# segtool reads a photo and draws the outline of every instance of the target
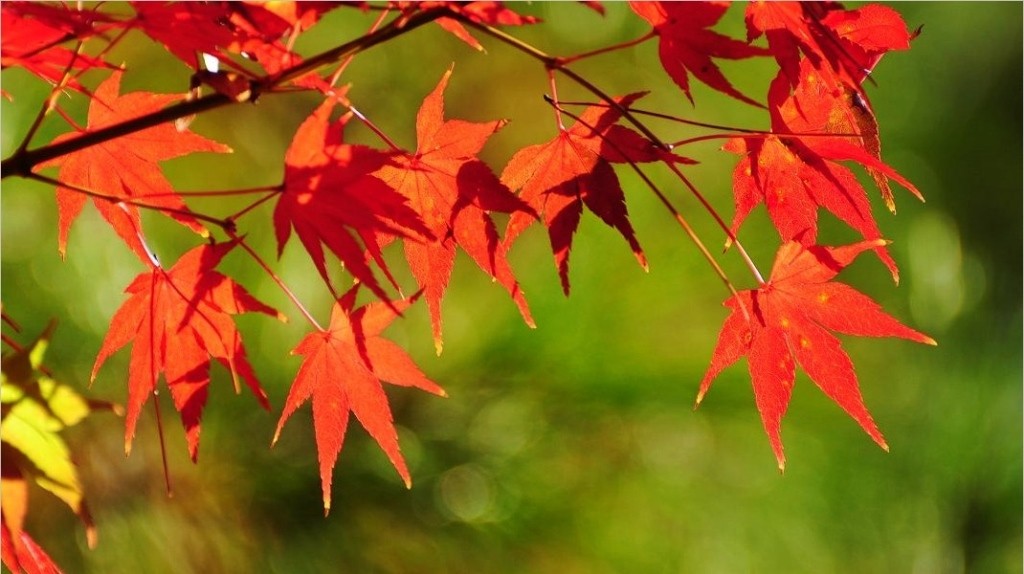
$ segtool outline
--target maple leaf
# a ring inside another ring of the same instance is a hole
[[[59,181],[72,187],[58,186],[56,191],[59,223],[58,245],[61,256],[65,256],[70,227],[86,203],[86,195],[71,188],[78,187],[107,196],[142,202],[149,206],[171,210],[171,217],[203,236],[209,234],[196,219],[184,213],[187,207],[163,175],[158,162],[196,152],[231,152],[229,147],[188,131],[179,131],[171,121],[147,129],[92,145],[76,152],[42,163],[38,167],[60,166]],[[180,95],[137,92],[119,95],[122,71],[117,71],[97,87],[89,107],[87,133],[159,110],[180,99]],[[148,260],[147,251],[141,240],[141,224],[137,207],[101,198],[93,198],[96,207],[117,233],[144,262]],[[55,139],[54,143],[74,138],[75,134],[65,134]]]
[[[224,2],[234,39],[225,47],[231,52],[241,54],[249,61],[256,61],[269,74],[276,74],[285,69],[301,63],[302,58],[291,50],[299,34],[315,25],[324,14],[340,6],[341,2],[264,2]],[[287,82],[293,85],[315,88],[330,88],[324,82],[322,86],[313,72]],[[288,35],[287,44],[280,40]]]
[[[847,412],[883,449],[888,450],[885,440],[865,407],[851,360],[830,331],[859,336],[878,337],[898,337],[931,345],[937,344],[932,338],[903,325],[882,310],[876,302],[845,284],[831,281],[840,270],[847,266],[864,250],[880,248],[885,240],[873,240],[840,247],[805,246],[796,240],[784,243],[777,253],[769,281],[756,290],[743,291],[724,302],[732,310],[722,328],[707,372],[702,380],[697,400],[698,405],[720,372],[743,356],[747,357],[757,407],[781,471],[785,462],[780,432],[781,421],[791,397],[797,363],[823,392]]]
[[[151,270],[138,275],[125,290],[131,296],[115,313],[92,370],[93,381],[105,360],[126,344],[132,342],[128,381],[128,401],[126,417],[125,448],[129,453],[141,409],[157,389],[157,379],[162,371],[185,429],[191,459],[195,461],[198,454],[201,415],[207,399],[211,356],[230,371],[236,391],[240,392],[239,377],[243,380],[263,407],[269,410],[269,404],[248,360],[240,335],[229,315],[258,311],[285,321],[284,316],[256,299],[231,279],[213,269],[236,243],[228,242],[215,245],[204,244],[185,253],[169,271],[151,263]]]
[[[23,530],[16,533],[11,531],[5,520],[0,526],[0,554],[3,564],[15,573],[25,572],[29,574],[60,574],[61,570],[27,532]]]
[[[333,468],[343,445],[350,412],[355,414],[356,418],[383,450],[407,486],[411,486],[411,479],[399,447],[397,434],[382,381],[401,386],[414,387],[445,397],[445,392],[422,373],[405,351],[379,334],[419,295],[406,300],[373,303],[353,309],[358,288],[358,284],[334,304],[328,329],[308,334],[291,353],[305,357],[288,396],[273,439],[276,444],[286,420],[308,400],[312,400],[313,420],[318,451],[325,515],[330,509]]]
[[[719,21],[729,6],[729,2],[640,2],[630,1],[630,6],[634,12],[651,24],[659,38],[659,55],[663,68],[693,103],[688,74],[690,74],[714,89],[746,103],[759,107],[764,107],[735,89],[711,58],[742,59],[769,54],[766,50],[720,34],[709,29]]]
[[[431,318],[436,350],[440,354],[442,346],[441,302],[452,272],[457,246],[462,248],[478,265],[508,291],[527,324],[534,326],[525,297],[500,246],[498,231],[488,212],[516,213],[531,218],[536,216],[535,212],[511,192],[477,156],[489,137],[506,124],[504,120],[479,123],[456,120],[445,120],[443,94],[452,71],[448,69],[432,93],[425,98],[417,116],[416,128],[418,145],[415,153],[396,154],[391,161],[375,174],[407,199],[425,223],[434,238],[423,242],[404,241],[404,251],[413,274],[424,291]]]
[[[825,2],[770,2],[758,1],[747,4],[745,17],[748,30],[748,42],[764,34],[769,42],[769,50],[779,63],[783,73],[794,87],[800,79],[799,64],[801,52],[808,57],[816,68],[830,67],[839,80],[857,89],[881,57],[888,51],[909,49],[912,37],[899,14],[892,9],[876,5],[867,5],[855,10],[844,10],[839,3]]]
[[[911,47],[910,42],[916,36],[909,31],[900,14],[889,7],[871,4],[852,10],[830,10],[820,20],[821,24],[830,29],[839,40],[840,52],[836,57],[839,61],[846,63],[838,66],[849,74],[854,83],[862,83],[885,53],[896,50],[906,50]]]
[[[288,240],[293,227],[324,281],[331,285],[325,262],[323,244],[340,259],[351,273],[382,299],[387,299],[364,256],[364,249],[357,237],[370,238],[364,243],[378,265],[388,273],[373,234],[388,233],[417,238],[430,237],[430,232],[407,204],[407,199],[372,174],[388,162],[388,155],[369,147],[343,143],[344,127],[351,115],[346,115],[332,124],[329,117],[337,100],[329,98],[314,111],[298,129],[286,154],[283,189],[273,215],[279,257]]]
[[[754,207],[763,202],[783,241],[801,237],[805,245],[816,242],[818,207],[823,207],[869,240],[882,237],[864,189],[853,172],[838,161],[856,161],[867,169],[881,189],[887,205],[892,207],[892,193],[887,182],[891,177],[922,200],[920,192],[896,171],[879,159],[880,148],[873,118],[857,94],[835,79],[828,79],[828,68],[821,72],[806,57],[800,61],[800,82],[791,93],[787,79],[781,74],[772,82],[769,93],[773,135],[735,138],[728,141],[723,150],[744,155],[734,170],[735,212],[731,230],[734,235],[743,221]],[[897,265],[884,247],[875,251],[898,283]],[[834,132],[837,137],[825,137]]]
[[[59,83],[67,70],[83,71],[98,67],[113,68],[110,64],[83,53],[78,53],[58,44],[73,39],[84,40],[96,33],[93,27],[97,21],[103,22],[107,18],[95,12],[86,10],[71,10],[66,8],[32,3],[8,2],[0,6],[0,26],[4,33],[0,37],[0,66],[4,69],[13,66],[21,67],[40,78],[52,84]],[[88,93],[75,78],[70,77],[66,85],[73,89]]]
[[[563,129],[551,141],[521,149],[509,160],[500,179],[512,189],[519,189],[521,198],[535,211],[541,215],[546,226],[564,293],[569,294],[568,265],[573,236],[577,230],[584,206],[625,238],[641,266],[647,269],[647,262],[628,218],[624,194],[611,163],[655,161],[661,157],[655,146],[631,129],[615,124],[622,114],[614,107],[592,106],[585,110],[577,123],[569,129]],[[516,212],[509,219],[504,242],[506,250],[513,240],[534,221],[530,213]],[[634,93],[615,100],[625,108],[645,94]]]
[[[846,136],[834,138],[809,137],[803,141],[810,148],[836,147],[837,142],[847,142],[864,150],[867,154],[847,149],[844,155],[863,164],[877,185],[889,210],[895,214],[895,202],[888,178],[894,179],[923,201],[920,192],[881,161],[881,148],[877,122],[865,94],[838,80],[828,68],[817,69],[808,59],[802,59],[799,68],[799,81],[791,93],[787,80],[780,74],[770,85],[769,98],[773,131],[780,133],[809,134],[817,135],[832,133]]]
[[[234,29],[228,25],[229,19],[228,6],[222,3],[196,2],[142,2],[136,1],[131,3],[136,12],[135,18],[130,22],[130,26],[138,29],[157,42],[165,46],[169,52],[195,70],[199,69],[199,55],[205,53],[227,60],[227,55],[222,50],[232,45],[237,39]]]

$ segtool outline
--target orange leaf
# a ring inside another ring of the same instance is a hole
[[[234,242],[215,245],[202,245],[185,253],[169,271],[157,266],[136,277],[126,290],[130,297],[115,314],[93,368],[92,380],[108,357],[129,342],[133,342],[128,377],[129,393],[126,417],[125,449],[129,452],[141,410],[157,388],[157,378],[163,373],[186,431],[191,459],[195,461],[198,455],[201,414],[207,399],[210,359],[215,358],[230,371],[238,393],[240,376],[263,407],[269,410],[266,394],[260,386],[249,362],[240,335],[229,315],[247,312],[260,312],[284,320],[283,316],[254,298],[235,282],[213,269],[234,246]]]
[[[425,223],[434,239],[422,242],[404,241],[404,250],[412,272],[423,289],[431,317],[436,350],[440,354],[442,345],[441,302],[453,269],[457,246],[461,247],[482,269],[501,284],[509,293],[527,324],[533,327],[533,321],[524,295],[500,246],[497,229],[489,213],[498,212],[534,217],[534,211],[511,192],[477,156],[489,137],[506,124],[504,120],[479,123],[445,119],[443,95],[451,73],[448,69],[432,93],[425,98],[417,117],[416,127],[418,144],[416,153],[402,153],[393,157],[393,163],[384,166],[375,174],[406,198]],[[385,244],[389,239],[385,236],[380,241]]]
[[[286,420],[303,404],[312,397],[313,419],[318,450],[325,514],[330,510],[333,468],[344,442],[350,412],[354,413],[359,422],[382,448],[408,487],[412,481],[400,451],[391,411],[382,384],[383,379],[394,385],[415,387],[445,397],[444,391],[424,375],[401,348],[380,336],[380,332],[416,299],[389,302],[376,302],[353,310],[358,284],[347,293],[334,305],[329,329],[308,334],[292,352],[305,357],[289,393],[273,439],[276,444]]]
[[[177,130],[172,121],[97,144],[41,164],[40,168],[60,165],[59,180],[63,183],[111,197],[142,202],[147,205],[174,210],[186,210],[185,204],[163,175],[158,162],[197,152],[231,152],[229,147],[190,132]],[[117,71],[97,88],[90,103],[87,133],[156,111],[180,99],[180,95],[143,92],[119,94],[122,71]],[[140,238],[142,234],[138,208],[127,204],[94,197],[94,204],[119,235],[145,263],[149,258]],[[86,202],[86,195],[69,187],[57,186],[57,197],[59,220],[59,251],[64,257],[70,227]],[[184,213],[172,213],[171,217],[205,237],[208,233],[196,219]],[[55,138],[54,143],[73,138],[72,133]]]

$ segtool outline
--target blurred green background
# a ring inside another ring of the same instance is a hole
[[[295,415],[273,450],[268,443],[300,360],[288,354],[308,328],[284,296],[239,252],[220,267],[293,319],[285,326],[263,316],[237,320],[275,411],[264,413],[249,396],[234,396],[226,374],[217,368],[205,417],[199,465],[188,463],[182,430],[163,396],[174,497],[165,496],[153,412],[146,409],[131,457],[122,454],[123,420],[99,413],[69,433],[100,533],[99,547],[89,551],[72,513],[45,492],[33,492],[29,530],[68,572],[580,572],[1021,572],[1022,5],[1018,3],[909,3],[896,6],[911,27],[925,26],[911,51],[888,55],[876,69],[870,92],[882,131],[884,159],[922,189],[926,205],[897,189],[898,217],[889,215],[869,187],[881,227],[903,272],[897,289],[876,259],[866,255],[841,276],[901,319],[938,339],[938,349],[895,340],[843,339],[858,369],[866,402],[892,448],[887,455],[801,374],[783,429],[789,464],[780,476],[753,403],[748,374],[742,364],[723,373],[698,411],[691,406],[724,317],[722,285],[653,197],[627,168],[620,171],[637,234],[650,259],[650,274],[640,271],[621,237],[586,215],[571,260],[572,297],[561,296],[545,235],[538,226],[525,233],[511,257],[540,327],[528,330],[502,289],[461,255],[445,305],[445,353],[435,358],[422,304],[388,331],[451,396],[445,400],[406,389],[388,389],[414,485],[408,492],[370,437],[353,423],[336,469],[332,513],[324,519],[309,407]],[[142,268],[90,206],[73,227],[67,261],[58,258],[53,189],[19,180],[3,181],[2,205],[2,301],[31,338],[54,316],[61,322],[47,357],[58,378],[84,391],[98,347],[127,284]],[[432,25],[360,55],[346,74],[354,103],[401,145],[414,147],[414,112],[450,64],[456,65],[446,99],[449,118],[512,120],[485,149],[484,157],[498,172],[515,149],[553,136],[552,113],[540,97],[549,89],[539,64],[484,38],[487,53],[477,53]],[[198,117],[192,128],[235,148],[230,156],[208,154],[165,163],[170,179],[183,191],[278,184],[290,135],[317,103],[313,97],[292,94]],[[695,85],[693,108],[660,68],[652,42],[577,64],[576,69],[612,94],[651,89],[642,106],[704,121],[766,129],[764,113]],[[510,32],[554,54],[571,54],[639,36],[648,28],[624,4],[609,4],[603,18],[574,3],[515,5],[547,22]],[[128,66],[122,90],[185,91],[190,73],[163,50],[134,35],[108,58]],[[3,74],[2,156],[17,147],[48,87],[17,69]],[[730,183],[735,157],[719,151],[720,140],[682,149],[701,163],[686,172],[727,218],[732,214]],[[324,321],[331,301],[294,238],[278,267],[282,276]],[[363,33],[375,16],[344,8],[330,15],[298,44],[309,55]],[[721,233],[678,184],[657,168],[651,171],[710,246],[720,245]],[[148,216],[146,225],[161,259],[169,262],[198,241],[181,227]],[[760,207],[740,234],[763,271],[770,267],[777,239]],[[740,90],[760,98],[773,72],[770,61],[721,65]],[[88,395],[124,402],[127,351],[109,360]],[[242,228],[268,259],[274,254],[269,204],[241,221]],[[822,242],[843,243],[856,238],[823,214]],[[193,208],[227,215],[243,203],[195,199]],[[652,121],[666,141],[707,132]],[[720,258],[742,289],[752,285],[733,252]],[[34,142],[39,146],[66,129],[59,118],[50,120]],[[742,36],[741,7],[736,6],[719,29]],[[63,106],[84,123],[85,99],[75,94]],[[378,146],[370,131],[354,125],[346,137]],[[562,99],[589,98],[567,81],[559,82]]]

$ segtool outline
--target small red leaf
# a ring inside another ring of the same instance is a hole
[[[491,135],[505,125],[506,121],[476,122],[445,119],[443,94],[451,74],[450,69],[425,99],[417,116],[416,127],[418,144],[416,153],[402,153],[393,157],[393,163],[384,166],[375,174],[407,199],[426,225],[434,239],[422,242],[404,241],[406,258],[417,281],[422,288],[430,312],[436,351],[440,354],[442,346],[441,304],[454,264],[456,247],[460,247],[487,273],[501,284],[509,293],[527,324],[533,327],[533,321],[524,295],[500,246],[498,232],[489,212],[511,213],[534,217],[534,211],[510,191],[477,156]],[[386,243],[391,238],[383,235],[380,242]]]
[[[424,375],[401,348],[379,336],[380,331],[414,300],[377,302],[352,310],[358,285],[334,305],[329,329],[308,334],[292,352],[305,357],[288,396],[274,436],[276,442],[287,419],[304,403],[312,397],[314,426],[318,450],[325,514],[330,510],[333,468],[344,442],[350,412],[354,413],[360,423],[381,447],[407,486],[411,485],[411,479],[400,450],[391,412],[381,381],[403,386],[415,387],[445,397],[444,391]]]
[[[129,452],[141,410],[156,389],[159,376],[163,373],[186,431],[191,459],[195,461],[198,455],[201,414],[206,402],[211,356],[231,372],[237,393],[242,379],[263,407],[269,410],[267,398],[248,361],[242,339],[229,315],[247,312],[258,312],[284,319],[282,315],[254,298],[240,286],[213,269],[233,246],[234,242],[215,245],[202,245],[185,253],[169,271],[157,266],[136,277],[126,290],[130,297],[115,314],[92,370],[93,380],[107,358],[129,342],[133,342],[128,377],[129,394],[126,418],[125,447]]]
[[[762,107],[760,103],[744,95],[734,88],[711,58],[742,59],[769,54],[764,49],[752,46],[745,42],[731,38],[710,30],[723,16],[730,3],[724,2],[629,2],[632,10],[650,23],[659,37],[659,54],[663,68],[693,103],[688,76],[692,75],[714,89],[751,105]]]
[[[577,230],[584,206],[624,237],[641,266],[646,269],[647,263],[628,218],[624,194],[611,163],[654,161],[661,157],[653,145],[631,130],[615,124],[622,114],[616,108],[594,106],[586,109],[574,127],[562,131],[547,143],[526,147],[515,154],[507,164],[501,176],[502,181],[511,188],[520,190],[520,196],[542,219],[547,229],[564,293],[569,294],[568,265],[573,236]],[[535,221],[528,212],[512,213],[508,224],[505,240],[506,249],[519,234]],[[644,94],[638,93],[616,99],[625,108]]]

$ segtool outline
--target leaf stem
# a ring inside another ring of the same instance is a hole
[[[766,284],[764,278],[738,239],[713,206],[711,206],[704,196],[689,179],[682,172],[676,165],[669,162],[665,162],[671,171],[677,175],[684,184],[712,217],[728,237],[728,241],[735,245],[746,265],[760,285]]]
[[[395,152],[407,153],[399,146],[388,136],[361,112],[349,103],[344,103],[351,113],[361,121],[365,125],[387,145]]]
[[[77,192],[93,198],[105,200],[115,204],[119,203],[139,208],[148,209],[165,213],[184,216],[216,225],[226,230],[235,226],[229,219],[221,219],[191,210],[150,204],[125,197],[112,196],[63,182],[47,176],[31,172],[24,177]]]
[[[555,116],[559,132],[563,132],[566,131],[561,113],[561,108],[558,103],[557,84],[553,70],[550,69],[546,72],[548,73],[549,83],[551,94],[552,102],[554,105],[552,106]]]
[[[226,190],[190,191],[176,191],[174,195],[184,196],[205,197],[236,196],[243,195],[250,195],[265,192],[270,192],[279,193],[283,191],[281,184]],[[150,197],[157,197],[160,195],[151,195]]]
[[[157,386],[158,376],[156,369],[155,323],[153,319],[156,315],[157,283],[157,276],[156,271],[163,271],[158,263],[151,275],[149,321],[149,362],[152,394],[161,454],[162,464],[167,495],[169,497],[173,496],[172,488],[167,457],[165,440],[163,432],[162,418],[159,406],[159,394]]]
[[[653,28],[647,34],[632,40],[582,53],[573,56],[557,58],[560,64],[564,66],[583,59],[599,55],[634,46],[642,43],[657,36]]]
[[[610,96],[592,83],[561,63],[560,59],[552,56],[519,39],[491,26],[473,21],[460,14],[449,14],[452,18],[457,18],[465,24],[493,37],[542,62],[547,69],[554,69],[565,75],[600,99],[616,109],[647,138],[660,148],[667,151],[671,150],[671,146],[663,142],[641,122],[637,120],[630,110],[617,102]]]
[[[227,220],[233,222],[270,199],[276,196],[280,192],[272,191],[252,203],[246,207],[228,217]]]
[[[341,75],[353,60],[356,54],[352,53],[347,56],[339,65],[337,69],[332,74],[328,83],[330,86],[334,87]],[[373,33],[378,29],[390,12],[390,7],[385,7],[366,33]]]
[[[57,98],[72,79],[72,73],[74,65],[84,47],[84,41],[79,41],[66,68],[62,74],[61,80],[55,85],[34,119],[22,141],[14,154],[23,153],[27,150],[28,146],[40,127],[43,121],[50,111],[55,108]]]
[[[316,329],[321,332],[325,331],[291,290],[269,266],[246,242],[244,237],[238,235],[233,231],[229,231],[228,234],[231,239],[236,240],[241,247],[245,250],[282,290],[285,294],[298,309],[308,322]]]

